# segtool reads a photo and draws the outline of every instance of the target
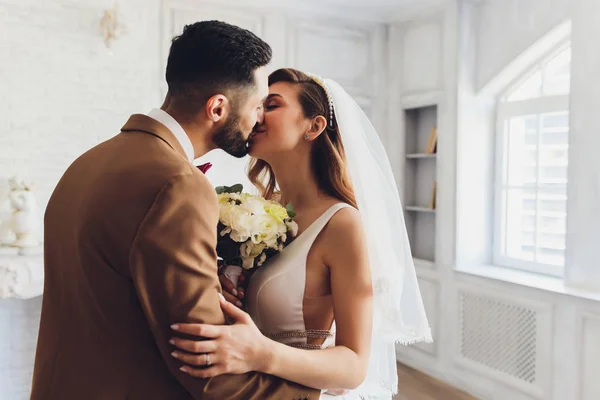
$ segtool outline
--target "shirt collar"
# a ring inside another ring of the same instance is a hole
[[[194,159],[194,149],[191,141],[182,126],[169,114],[164,110],[155,108],[150,111],[147,115],[152,118],[166,126],[173,134],[179,142],[186,154],[191,163]]]

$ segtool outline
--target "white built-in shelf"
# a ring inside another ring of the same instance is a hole
[[[406,157],[408,159],[435,159],[437,155],[437,153],[410,153],[412,154],[407,154]]]
[[[424,92],[409,94],[401,96],[400,101],[404,109],[425,108],[429,106],[436,106],[443,98],[443,91],[427,91]]]
[[[434,268],[435,264],[432,260],[428,260],[417,258],[413,258],[413,260],[415,267],[420,268]]]
[[[420,271],[433,270],[435,261],[437,214],[435,208],[437,188],[437,171],[439,166],[437,160],[438,147],[437,135],[438,117],[437,94],[433,92],[424,96],[412,96],[403,98],[404,125],[402,129],[404,136],[403,156],[404,164],[403,196],[406,226],[413,257],[418,261]]]
[[[429,207],[415,206],[405,206],[405,210],[407,211],[418,212],[431,213],[435,213],[436,211],[437,210]]]

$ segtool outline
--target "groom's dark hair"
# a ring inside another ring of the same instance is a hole
[[[171,96],[177,100],[178,106],[183,106],[191,112],[199,110],[209,98],[216,94],[223,94],[235,97],[230,100],[235,101],[236,91],[254,86],[253,70],[268,64],[272,57],[272,51],[270,46],[251,32],[242,28],[219,21],[202,21],[190,25],[186,25],[182,34],[174,38],[171,45],[166,71],[166,79]]]

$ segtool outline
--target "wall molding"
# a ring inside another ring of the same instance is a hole
[[[587,350],[585,347],[586,331],[587,325],[591,323],[597,323],[600,327],[600,314],[594,313],[590,311],[579,311],[578,314],[577,335],[579,346],[579,350],[577,366],[578,370],[579,370],[577,383],[578,388],[577,399],[586,400],[592,400],[591,396],[586,397],[586,385],[591,384],[591,382],[585,380],[586,372],[585,357]],[[596,372],[600,372],[600,367],[598,367]],[[598,351],[600,355],[600,345]],[[599,389],[600,385],[598,385]]]
[[[354,24],[332,21],[328,21],[326,25],[316,24],[314,20],[297,19],[289,22],[286,30],[287,42],[287,64],[296,66],[302,70],[305,62],[300,51],[302,43],[303,35],[312,35],[320,37],[321,44],[328,40],[332,41],[329,57],[334,57],[334,55],[343,60],[345,54],[336,53],[335,41],[339,45],[346,45],[349,49],[353,46],[361,46],[355,49],[363,54],[356,54],[356,62],[362,62],[361,69],[354,77],[337,77],[332,74],[324,74],[317,71],[308,71],[331,78],[339,82],[351,95],[366,98],[372,98],[375,93],[375,86],[374,75],[375,71],[374,54],[377,45],[375,32],[376,28],[370,25]],[[313,41],[310,46],[315,46]]]

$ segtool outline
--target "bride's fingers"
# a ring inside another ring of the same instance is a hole
[[[179,349],[192,353],[211,353],[217,350],[217,346],[216,341],[213,340],[199,341],[190,340],[178,338],[172,338],[169,342],[174,346]]]
[[[220,336],[221,330],[225,327],[205,324],[197,324],[179,323],[171,326],[172,329],[177,332],[207,338],[216,338]],[[223,298],[222,302],[229,303]],[[231,305],[232,309],[236,306]]]
[[[219,296],[221,307],[224,312],[229,316],[235,320],[244,323],[249,323],[251,320],[248,314],[239,308],[230,303],[223,297]]]
[[[238,297],[235,297],[235,296],[224,290],[223,295],[227,301],[234,304],[239,307],[242,307],[242,304]],[[238,292],[238,296],[240,295],[240,292]]]
[[[189,354],[181,352],[176,351],[170,354],[178,360],[179,360],[186,364],[201,367],[207,366],[207,361],[210,361],[211,365],[218,363],[217,358],[215,353],[208,353],[208,360],[206,354]]]
[[[224,275],[219,275],[219,280],[223,289],[224,293],[228,293],[234,296],[234,297],[238,295],[238,292],[233,283]]]

